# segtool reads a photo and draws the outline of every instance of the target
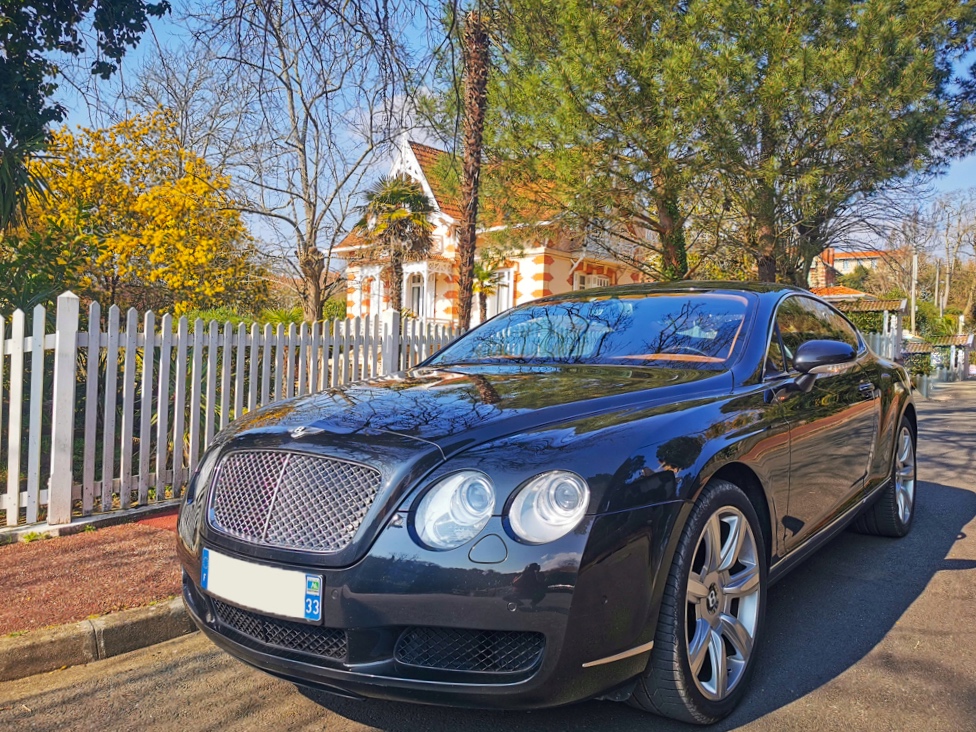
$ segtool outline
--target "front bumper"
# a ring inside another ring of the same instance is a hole
[[[505,544],[505,558],[491,563],[471,561],[469,545],[444,553],[419,549],[401,522],[392,522],[381,532],[367,556],[350,568],[330,569],[317,566],[312,558],[287,563],[262,560],[251,546],[242,546],[211,531],[202,544],[242,559],[323,574],[324,583],[322,625],[277,620],[228,605],[200,590],[200,558],[179,542],[184,569],[184,599],[193,620],[218,646],[253,666],[294,683],[348,696],[467,707],[525,709],[562,705],[608,693],[644,671],[648,652],[593,666],[586,665],[650,642],[657,612],[649,613],[657,562],[653,532],[668,520],[665,507],[650,508],[588,519],[578,530],[549,546],[524,546],[507,538],[499,518],[493,519],[482,534],[496,534]],[[405,638],[426,641],[437,653],[411,653]]]

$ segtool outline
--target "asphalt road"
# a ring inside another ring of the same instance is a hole
[[[900,542],[845,533],[769,592],[767,632],[751,691],[735,714],[713,730],[865,730],[976,731],[976,453],[976,381],[944,387],[937,402],[921,403],[919,507],[912,534]],[[690,729],[638,713],[621,704],[592,702],[555,710],[512,713],[462,711],[382,702],[355,702],[327,696],[306,697],[294,688],[242,665],[196,634],[111,659],[0,685],[0,730],[305,730],[469,731],[590,730],[613,732]]]

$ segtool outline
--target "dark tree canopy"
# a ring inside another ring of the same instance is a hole
[[[16,149],[43,136],[47,124],[60,121],[65,117],[65,109],[51,99],[56,87],[57,67],[49,54],[81,55],[89,48],[88,36],[93,36],[96,53],[91,69],[92,73],[106,79],[115,72],[128,47],[134,47],[146,29],[149,17],[160,17],[171,9],[169,1],[148,2],[143,0],[0,0],[0,153],[7,149]]]

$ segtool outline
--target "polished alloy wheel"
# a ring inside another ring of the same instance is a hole
[[[760,604],[760,569],[756,539],[749,523],[741,511],[730,505],[721,508],[709,518],[698,540],[687,586],[687,652],[692,675],[699,690],[708,699],[718,701],[727,697],[741,680],[753,649]]]
[[[895,466],[894,470],[895,492],[898,514],[902,523],[908,523],[913,509],[914,502],[916,471],[915,454],[912,435],[908,427],[902,426],[896,447]]]

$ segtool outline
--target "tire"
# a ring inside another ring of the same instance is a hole
[[[628,703],[640,709],[688,723],[711,724],[730,714],[744,695],[755,664],[757,644],[761,636],[766,599],[767,554],[757,513],[745,494],[733,483],[715,479],[707,485],[693,507],[678,542],[663,595],[653,649],[647,666]],[[692,656],[698,671],[693,673]],[[696,650],[689,647],[689,636]]]
[[[910,422],[903,417],[899,426],[893,451],[890,484],[881,492],[877,499],[854,523],[855,530],[865,534],[897,538],[907,535],[911,529],[915,513],[915,504],[917,464],[915,447],[916,438]]]

